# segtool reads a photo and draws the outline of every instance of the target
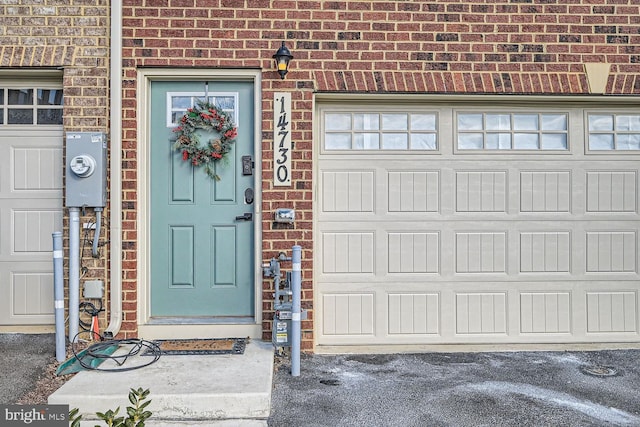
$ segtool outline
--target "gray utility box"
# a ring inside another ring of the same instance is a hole
[[[95,132],[68,132],[66,138],[66,194],[66,207],[102,207],[106,206],[107,180],[107,138],[105,133]]]

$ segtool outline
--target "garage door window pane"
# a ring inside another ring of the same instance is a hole
[[[407,114],[382,114],[382,130],[408,130],[408,119]]]
[[[458,139],[458,148],[462,150],[476,150],[483,149],[483,133],[465,133],[463,134],[459,134]]]
[[[325,136],[325,145],[326,149],[331,150],[346,150],[351,149],[351,134],[347,133],[330,133]]]
[[[46,125],[53,125],[62,124],[62,109],[39,109],[37,113],[37,124]]]
[[[511,130],[511,124],[510,115],[506,114],[486,114],[486,129],[491,130]]]
[[[552,134],[542,134],[542,149],[555,150],[553,149],[563,150],[567,149],[567,134]]]
[[[621,131],[640,131],[640,115],[621,115],[616,117],[616,130]]]
[[[534,150],[539,148],[538,141],[538,134],[516,133],[514,136],[514,149],[521,149]]]
[[[38,89],[37,92],[38,101],[38,105],[47,106],[62,106],[63,94],[63,90],[51,89]]]
[[[473,130],[483,130],[483,118],[482,114],[458,114],[458,130],[462,131]]]
[[[589,131],[611,131],[614,129],[613,124],[614,124],[613,115],[589,115]]]
[[[408,148],[408,141],[407,134],[383,134],[383,144],[382,148],[384,149],[403,150]]]
[[[613,134],[592,134],[589,138],[589,148],[592,150],[614,150],[614,139]]]
[[[513,118],[514,120],[514,130],[539,130],[538,119],[538,115],[522,114],[514,114]]]
[[[33,115],[33,109],[8,109],[8,124],[34,124]]]
[[[624,134],[618,136],[617,141],[617,150],[640,150],[640,134]]]
[[[542,114],[541,117],[541,129],[544,131],[551,131],[555,130],[560,131],[567,131],[567,116],[564,114],[552,114],[554,115]]]
[[[486,149],[511,149],[511,133],[494,133],[492,134],[487,134]]]
[[[426,131],[430,130],[435,131],[436,129],[436,114],[411,114],[411,130],[414,131],[422,131],[420,130]]]
[[[379,121],[379,114],[353,114],[354,130],[377,130],[380,128]]]
[[[379,134],[375,133],[355,133],[354,136],[354,144],[353,148],[356,149],[363,150],[379,149]]]
[[[336,114],[330,113],[325,115],[325,129],[329,131],[340,130],[351,130],[351,115],[347,113],[341,114]]]
[[[8,105],[33,105],[33,89],[8,89]]]
[[[436,139],[436,134],[411,134],[411,149],[420,150],[437,150]]]

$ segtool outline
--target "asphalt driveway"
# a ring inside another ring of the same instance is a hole
[[[14,404],[25,393],[33,388],[35,383],[44,371],[47,365],[55,361],[55,334],[0,334],[0,379],[0,404]]]
[[[302,355],[300,377],[291,377],[289,360],[279,360],[274,378],[269,426],[333,426],[435,427],[440,426],[640,426],[640,350],[618,350],[612,351],[570,352],[431,353],[378,355]],[[48,363],[54,360],[55,343],[53,334],[34,335],[0,334],[0,367],[2,374],[0,385],[0,404],[14,403],[25,392],[31,388]]]
[[[272,397],[272,414],[268,421],[269,426],[541,426],[640,426],[640,350],[567,352],[449,353],[433,353],[398,355],[345,355],[335,356],[313,355],[302,357],[300,377],[290,377],[290,365],[282,365],[276,372]]]

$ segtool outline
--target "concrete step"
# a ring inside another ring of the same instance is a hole
[[[153,426],[185,425],[240,426],[247,427],[264,426],[269,415],[273,373],[273,348],[271,343],[252,340],[247,343],[244,354],[212,355],[163,356],[156,362],[143,368],[121,372],[81,371],[48,398],[49,404],[67,404],[72,408],[79,408],[84,420],[96,420],[95,413],[120,407],[120,414],[126,414],[126,407],[130,405],[128,395],[130,389],[140,387],[151,390],[148,399],[152,401],[148,408],[153,414],[146,425]],[[148,360],[149,356],[134,356],[122,366],[138,366]],[[100,366],[105,368],[115,366],[114,362],[106,361]],[[128,351],[124,349],[115,354]]]

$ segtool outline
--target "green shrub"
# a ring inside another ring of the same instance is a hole
[[[149,395],[149,390],[143,390],[141,387],[136,390],[132,388],[129,393],[128,398],[132,405],[127,407],[127,416],[118,416],[120,406],[114,410],[109,410],[105,412],[96,412],[97,417],[106,423],[107,427],[145,427],[145,421],[153,414],[149,411],[144,410],[151,403],[151,399],[143,402]],[[78,414],[78,407],[71,410],[69,415],[71,427],[79,427],[82,416]],[[102,427],[97,424],[96,427]]]

